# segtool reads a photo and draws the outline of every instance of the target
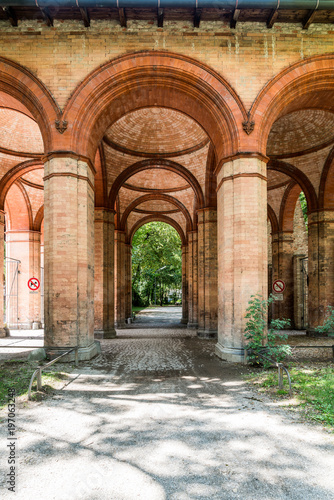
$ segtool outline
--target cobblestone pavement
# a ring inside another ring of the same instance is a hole
[[[71,372],[71,382],[61,391],[40,403],[30,403],[28,407],[19,409],[17,420],[18,430],[18,492],[14,495],[6,489],[4,477],[7,472],[6,428],[3,420],[0,433],[1,498],[57,500],[133,500],[272,499],[301,500],[334,498],[334,449],[333,436],[315,426],[305,424],[250,388],[242,377],[243,367],[222,362],[214,354],[214,342],[197,339],[193,331],[185,329],[142,329],[118,331],[119,338],[102,341],[102,354]]]

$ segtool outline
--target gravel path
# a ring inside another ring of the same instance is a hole
[[[102,341],[102,355],[72,371],[72,382],[52,397],[40,403],[32,403],[18,411],[18,491],[15,495],[7,490],[3,479],[7,471],[6,436],[5,421],[1,426],[1,473],[0,498],[59,500],[105,500],[272,499],[334,499],[334,436],[317,427],[305,424],[251,389],[243,380],[241,373],[245,368],[225,363],[214,356],[214,342],[197,339],[192,331],[184,329],[156,329],[121,330],[117,339]]]

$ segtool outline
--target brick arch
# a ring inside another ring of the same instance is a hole
[[[171,160],[158,159],[156,160],[145,160],[137,162],[124,170],[115,180],[109,194],[109,207],[114,209],[117,196],[121,187],[130,177],[139,172],[154,168],[158,168],[171,171],[183,177],[192,188],[194,192],[196,201],[196,209],[204,208],[204,196],[200,185],[194,175],[181,165]]]
[[[250,113],[250,120],[255,122],[254,134],[253,141],[257,141],[259,153],[266,154],[266,150],[267,140],[273,123],[281,116],[292,110],[304,109],[309,106],[305,103],[308,94],[323,91],[334,90],[334,54],[315,56],[298,62],[287,68],[282,71],[272,79],[269,82],[260,92],[253,104]],[[300,106],[297,104],[300,100]]]
[[[241,124],[246,117],[245,108],[237,94],[229,84],[214,70],[194,59],[182,55],[164,51],[143,51],[120,56],[105,64],[94,71],[77,87],[66,105],[63,119],[67,120],[72,129],[72,133],[63,136],[68,140],[67,148],[92,159],[106,129],[117,120],[129,112],[146,107],[155,106],[171,108],[183,113],[195,120],[205,131],[210,138],[219,157],[228,156],[238,150],[239,137]]]
[[[178,233],[181,239],[182,245],[186,245],[187,241],[184,232],[179,224],[174,220],[167,216],[163,215],[150,215],[140,220],[135,223],[130,232],[128,236],[128,243],[132,244],[132,240],[135,233],[139,228],[148,223],[157,221],[164,222],[172,226]]]
[[[158,194],[147,194],[140,197],[134,200],[126,209],[123,214],[120,225],[120,230],[125,230],[126,226],[127,219],[133,209],[137,206],[145,202],[153,200],[162,200],[170,203],[177,207],[183,214],[186,220],[187,231],[191,231],[193,228],[191,217],[188,211],[184,205],[180,201],[173,197],[165,194],[160,193]]]
[[[292,180],[286,189],[283,196],[280,208],[279,221],[279,226],[281,231],[289,231],[293,232],[294,215],[297,201],[302,190],[299,184]]]
[[[30,160],[21,163],[17,165],[8,171],[3,177],[0,182],[0,210],[4,210],[4,205],[7,193],[12,185],[24,174],[37,169],[44,168],[44,163],[39,160]]]
[[[45,151],[51,150],[53,146],[53,135],[59,135],[55,128],[55,121],[61,116],[61,112],[57,104],[49,91],[41,81],[27,69],[19,64],[6,58],[0,57],[0,90],[17,100],[27,108],[34,118],[39,126],[43,140]]]
[[[314,188],[311,182],[308,178],[303,172],[293,165],[283,161],[277,160],[270,160],[266,167],[270,170],[275,170],[285,174],[295,181],[301,188],[305,195],[307,202],[308,208],[308,212],[316,211],[318,208],[318,199]]]
[[[326,160],[321,176],[319,190],[319,208],[324,209],[334,209],[334,147],[330,152]]]
[[[273,233],[275,233],[279,231],[279,226],[277,217],[272,207],[268,204],[267,207],[267,211],[269,220],[271,224],[272,232]]]

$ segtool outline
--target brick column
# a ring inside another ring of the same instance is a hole
[[[30,278],[37,278],[41,283],[41,275],[40,271],[41,265],[41,259],[40,246],[41,235],[39,231],[19,230],[6,231],[6,255],[11,258],[20,261],[18,269],[19,273],[17,279],[18,286],[17,291],[17,319],[15,316],[15,322],[13,322],[9,312],[7,320],[9,328],[32,329],[37,329],[41,328],[41,287],[35,291],[30,290],[28,286],[28,282]],[[7,265],[7,288],[8,292],[14,278],[10,272],[11,267]]]
[[[5,217],[5,213],[0,209],[0,274],[0,331],[0,338],[6,337],[6,331],[4,327],[4,279],[3,281],[4,275],[4,271],[3,273],[4,265],[4,237]]]
[[[187,263],[188,249],[188,245],[183,245],[182,248],[182,316],[181,323],[183,324],[187,324],[188,322],[188,282]]]
[[[60,157],[55,154],[49,156],[45,164],[44,190],[45,200],[45,220],[44,224],[45,248],[45,344],[51,346],[80,346],[79,353],[79,359],[91,359],[98,351],[98,343],[94,341],[94,175],[93,169],[87,162],[75,157]]]
[[[124,231],[115,230],[115,235],[115,328],[124,328],[126,324],[125,307],[126,288],[125,277],[125,270],[126,260],[125,256],[126,252],[126,246],[125,241],[126,235]]]
[[[311,213],[308,217],[308,274],[309,278],[308,303],[308,312],[309,326],[307,330],[308,334],[313,334],[317,326],[323,324],[326,309],[328,305],[334,306],[334,213],[331,211],[321,211],[323,212]]]
[[[103,338],[113,338],[117,335],[114,326],[114,211],[103,208],[95,208],[95,259],[94,282],[94,331],[99,334],[103,334]]]
[[[218,327],[217,306],[217,292],[218,294],[217,273],[218,264],[217,257],[217,212],[215,209],[208,208],[198,211],[198,318],[199,322],[198,327],[198,336],[205,338],[209,338],[216,337]]]
[[[126,286],[125,307],[125,319],[132,318],[132,244],[126,244],[125,247],[125,282]]]
[[[188,232],[188,253],[187,255],[188,271],[188,328],[198,328],[198,236],[197,231]]]
[[[216,346],[216,354],[222,359],[242,363],[244,354],[244,339],[243,335],[246,321],[245,315],[251,295],[259,293],[262,297],[267,298],[267,196],[266,163],[255,157],[236,159],[224,164],[217,177],[218,192],[217,197],[218,205],[217,209],[218,215],[218,342]]]
[[[293,263],[294,247],[293,249],[294,240],[292,231],[284,231],[272,234],[272,275],[273,282],[278,279],[282,279],[285,283],[286,287],[283,294],[276,294],[278,295],[282,295],[283,301],[275,300],[272,309],[273,319],[282,318],[290,319],[292,328],[294,328],[294,272]]]

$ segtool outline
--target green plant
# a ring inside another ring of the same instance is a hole
[[[326,333],[334,335],[334,307],[330,306],[328,306],[326,311],[326,315],[325,320],[323,325],[316,328],[316,331],[320,333]]]
[[[258,363],[263,364],[264,368],[268,368],[272,364],[272,360],[279,362],[283,361],[291,352],[290,346],[284,344],[276,345],[277,340],[286,340],[288,335],[278,332],[286,327],[290,326],[290,320],[286,319],[279,319],[273,320],[268,328],[267,326],[268,308],[275,299],[271,296],[267,299],[263,299],[259,294],[252,295],[246,315],[247,321],[244,335],[247,341],[245,348],[250,351],[248,358],[252,361]],[[266,359],[258,355],[262,355],[270,359]]]

